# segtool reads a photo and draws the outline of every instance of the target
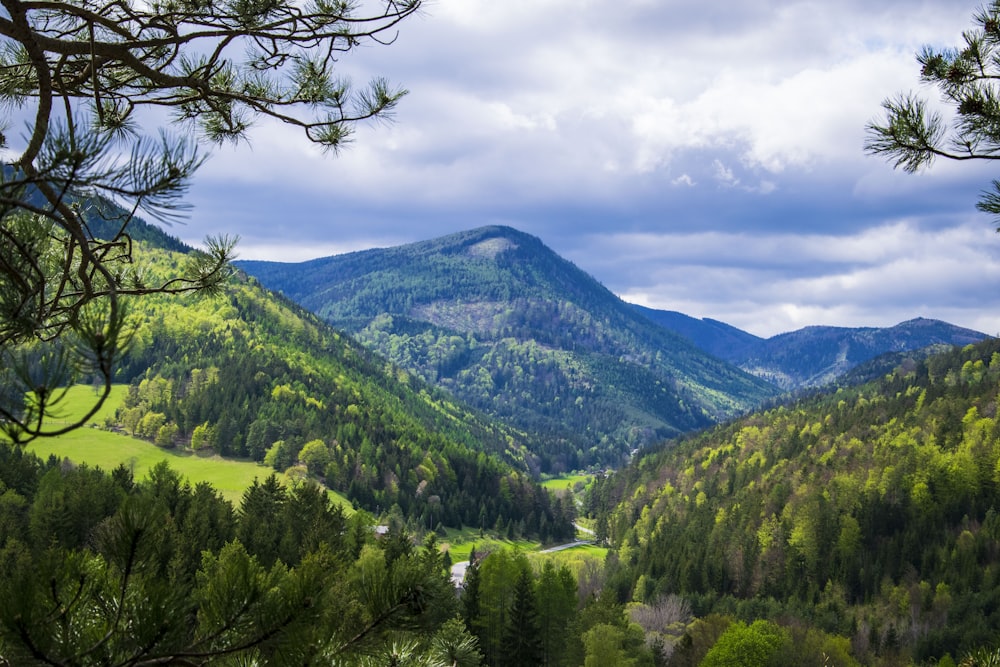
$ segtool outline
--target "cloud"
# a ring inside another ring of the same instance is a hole
[[[325,156],[293,129],[262,122],[247,148],[217,150],[191,191],[196,210],[184,236],[237,232],[244,237],[242,257],[288,259],[419,240],[487,224],[508,224],[534,234],[622,295],[768,334],[809,324],[889,324],[918,315],[944,317],[985,331],[1000,330],[992,291],[981,288],[997,278],[996,239],[988,219],[975,213],[973,203],[992,177],[990,165],[940,164],[916,177],[863,154],[864,125],[879,115],[881,100],[899,91],[921,90],[914,53],[925,44],[957,45],[979,4],[949,0],[846,0],[836,3],[784,0],[745,3],[627,0],[612,5],[565,0],[434,0],[417,19],[404,23],[394,44],[347,53],[339,65],[359,83],[379,74],[410,89],[391,125],[361,125],[352,144],[336,158]]]
[[[993,231],[976,223],[940,230],[923,230],[907,222],[901,222],[844,236],[814,235],[747,235],[714,233],[675,235],[614,235],[590,239],[589,243],[602,247],[609,256],[631,256],[632,271],[617,289],[623,298],[653,307],[712,317],[765,336],[813,324],[852,326],[888,326],[916,316],[936,317],[988,332],[1000,331],[1000,297],[983,288],[1000,280],[1000,251]]]

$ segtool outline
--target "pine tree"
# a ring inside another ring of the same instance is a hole
[[[537,606],[531,572],[527,569],[522,569],[515,585],[513,598],[503,636],[503,648],[499,663],[503,667],[530,667],[543,664],[543,644],[538,622]]]
[[[953,107],[956,112],[949,121],[929,107],[925,101],[913,94],[902,94],[883,102],[884,121],[869,123],[865,148],[868,153],[885,157],[897,167],[912,173],[929,166],[938,158],[954,160],[996,160],[1000,155],[1000,136],[996,130],[1000,115],[997,80],[1000,69],[1000,0],[993,0],[974,15],[975,27],[963,33],[963,44],[957,48],[939,50],[927,46],[917,55],[921,80],[938,88],[945,102]],[[976,208],[1000,217],[1000,180],[992,180],[992,189],[983,193]]]
[[[387,118],[406,91],[380,78],[354,91],[336,69],[340,56],[361,46],[391,42],[399,23],[420,9],[420,0],[390,0],[380,3],[223,0],[219,2],[57,0],[43,4],[5,1],[0,16],[0,96],[4,105],[25,109],[26,133],[8,136],[6,108],[0,128],[0,359],[0,430],[12,439],[25,441],[78,428],[94,415],[110,393],[115,370],[132,335],[125,299],[146,295],[217,291],[229,277],[236,238],[208,239],[206,252],[189,253],[187,266],[165,280],[152,283],[134,266],[133,217],[137,210],[169,222],[185,211],[184,197],[203,159],[198,142],[235,142],[245,138],[255,120],[265,117],[299,128],[309,140],[333,152],[349,141],[355,125],[370,119]],[[81,377],[93,377],[100,391],[87,412],[70,423],[50,423],[65,385]],[[141,128],[144,109],[163,109],[185,133],[174,137],[163,128],[153,137]]]
[[[546,560],[537,583],[537,600],[538,622],[543,652],[543,664],[549,666],[561,664],[565,651],[568,626],[576,614],[577,602],[577,588],[576,579],[565,565],[557,570],[552,560]]]

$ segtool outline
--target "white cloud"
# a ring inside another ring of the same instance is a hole
[[[390,247],[398,244],[398,240],[394,241],[383,239],[353,239],[348,243],[335,243],[335,242],[304,245],[296,243],[276,243],[272,240],[266,240],[254,238],[242,239],[238,246],[239,259],[253,259],[266,256],[270,261],[289,262],[301,262],[321,257],[326,257],[378,247]]]
[[[739,184],[739,180],[734,174],[733,170],[722,163],[719,159],[713,160],[713,174],[716,180],[724,185],[731,186],[735,186]]]
[[[819,170],[818,178],[833,177],[864,162],[861,146],[864,124],[877,112],[882,97],[917,81],[912,52],[928,37],[953,38],[969,19],[956,13],[952,2],[828,4],[789,0],[720,7],[691,2],[620,2],[613,9],[595,2],[438,0],[427,5],[423,15],[403,25],[393,46],[359,50],[343,60],[344,69],[359,81],[383,72],[412,90],[399,109],[397,125],[360,128],[356,142],[335,160],[324,157],[295,130],[265,123],[253,137],[253,150],[216,155],[206,172],[212,177],[248,182],[281,181],[297,192],[329,193],[357,202],[414,206],[510,204],[512,196],[531,204],[558,206],[568,198],[608,202],[633,199],[637,180],[663,172],[669,183],[682,173],[705,188],[713,185],[703,166],[719,159],[728,167],[727,180],[766,195],[780,189],[787,171]]]

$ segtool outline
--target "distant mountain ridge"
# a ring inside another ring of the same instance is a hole
[[[237,262],[237,267],[348,332],[395,363],[448,390],[462,400],[528,433],[541,470],[568,470],[595,463],[620,463],[631,449],[747,411],[778,395],[775,387],[709,355],[684,338],[642,316],[589,275],[548,248],[537,238],[505,226],[490,226],[395,248],[374,249],[294,264],[250,261]]]
[[[990,338],[986,334],[933,319],[915,318],[890,327],[857,327],[810,326],[764,339],[715,320],[694,318],[672,311],[664,311],[633,305],[636,310],[651,320],[687,338],[702,349],[786,390],[819,387],[830,383],[861,364],[887,353],[906,352],[942,345],[963,347]]]
[[[764,339],[720,321],[708,318],[700,319],[674,311],[654,309],[635,304],[630,304],[635,310],[654,322],[683,336],[705,351],[721,359],[732,361],[743,357],[743,351],[753,349],[763,343]]]

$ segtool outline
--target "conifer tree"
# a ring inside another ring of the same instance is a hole
[[[226,280],[236,240],[232,238],[208,239],[205,251],[189,253],[189,265],[165,280],[151,282],[135,265],[131,221],[138,211],[169,222],[185,211],[184,196],[203,158],[198,143],[218,144],[243,140],[256,119],[265,118],[300,128],[309,140],[334,153],[349,142],[354,124],[370,119],[387,118],[406,91],[378,78],[355,92],[336,69],[337,60],[361,45],[392,42],[399,23],[419,9],[421,0],[384,0],[363,5],[346,0],[273,1],[123,0],[56,0],[44,3],[3,0],[0,15],[0,101],[4,118],[26,122],[25,135],[11,135],[8,122],[0,124],[0,345],[0,427],[11,439],[24,440],[61,433],[86,423],[109,395],[114,369],[130,339],[125,299],[153,293],[212,292]],[[50,424],[52,411],[63,395],[60,388],[82,376],[103,389],[88,412],[70,424]],[[183,133],[145,132],[165,115]]]
[[[531,667],[543,664],[543,647],[541,634],[538,622],[537,604],[531,571],[523,567],[519,574],[514,588],[512,601],[504,630],[502,643],[503,649],[500,655],[499,665],[503,667]]]
[[[913,93],[901,94],[883,102],[884,120],[869,123],[865,150],[871,154],[883,156],[908,173],[912,173],[929,166],[938,158],[961,160],[1000,160],[1000,46],[1000,0],[993,0],[974,15],[974,28],[963,33],[964,44],[956,48],[940,49],[927,46],[917,55],[921,81],[937,88],[946,102],[956,111],[953,121],[947,122],[939,113],[929,110],[925,100]],[[984,192],[976,207],[1000,217],[1000,180],[992,180],[992,190]]]

